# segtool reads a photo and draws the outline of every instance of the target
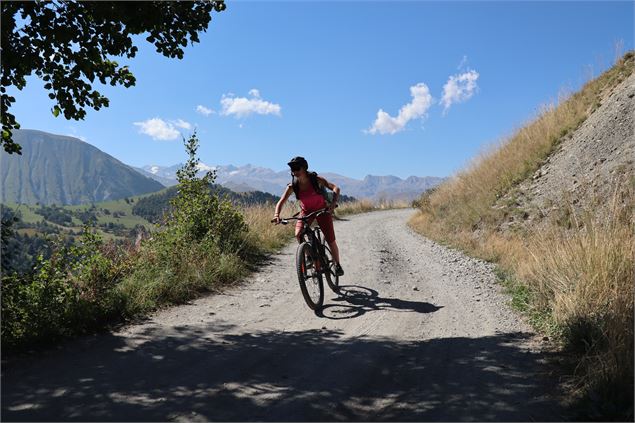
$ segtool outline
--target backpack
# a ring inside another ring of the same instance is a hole
[[[327,204],[329,208],[333,200],[334,193],[326,188],[326,187],[319,182],[316,172],[308,172],[309,177],[314,190],[324,198]],[[293,177],[291,185],[293,189],[296,199],[298,199],[299,189],[297,178]]]

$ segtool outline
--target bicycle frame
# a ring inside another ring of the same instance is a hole
[[[297,217],[298,213],[290,218],[281,219],[280,224],[288,224],[290,220],[299,220],[303,222],[303,226],[299,235],[301,240],[305,240],[310,246],[315,257],[319,258],[320,264],[319,269],[315,269],[324,274],[324,268],[327,267],[325,258],[324,245],[325,241],[321,235],[322,233],[319,226],[312,228],[308,223],[309,219],[316,217],[328,211],[328,209],[324,208],[311,213],[302,217]]]
[[[316,310],[322,307],[324,296],[324,289],[322,275],[325,275],[328,285],[334,292],[339,294],[339,279],[334,268],[331,251],[326,244],[323,233],[319,227],[319,225],[313,228],[309,224],[309,220],[329,211],[325,208],[316,211],[305,216],[297,217],[300,212],[296,213],[293,217],[282,219],[275,219],[271,221],[287,225],[290,220],[302,221],[302,227],[299,233],[299,243],[296,255],[296,268],[302,294],[307,304],[311,309]],[[307,274],[308,268],[311,268],[312,275]],[[313,279],[312,283],[307,284],[308,279]],[[311,286],[311,293],[309,293],[309,286]],[[316,292],[318,296],[316,300],[315,297]],[[312,263],[308,261],[310,259]]]

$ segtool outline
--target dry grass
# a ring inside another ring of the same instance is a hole
[[[274,206],[268,205],[257,205],[247,207],[242,211],[249,228],[249,235],[251,244],[267,252],[272,252],[278,249],[284,245],[293,237],[294,229],[294,225],[276,225],[271,222],[274,212]],[[281,212],[281,217],[289,217],[296,213],[298,210],[294,204],[287,202]]]
[[[547,232],[534,234],[529,240],[526,259],[515,266],[516,273],[536,294],[536,306],[550,309],[557,325],[562,328],[566,344],[582,355],[578,373],[583,382],[591,386],[630,386],[630,398],[632,402],[633,362],[633,328],[635,264],[635,220],[631,212],[635,206],[635,196],[631,184],[620,184],[613,197],[611,211],[607,216],[597,216],[590,212],[578,213],[571,207],[575,228],[571,230],[554,224]]]
[[[596,412],[599,418],[632,417],[633,373],[633,290],[635,274],[635,225],[632,212],[635,202],[632,179],[616,185],[612,212],[602,216],[593,209],[577,212],[572,205],[563,207],[574,224],[565,226],[552,222],[546,231],[524,234],[499,231],[505,212],[492,206],[518,183],[533,174],[563,138],[577,128],[598,106],[603,96],[632,73],[634,66],[634,52],[629,52],[612,68],[596,79],[587,83],[580,92],[561,100],[559,104],[545,107],[537,117],[495,148],[481,155],[466,169],[419,200],[420,212],[409,222],[414,229],[438,241],[458,247],[472,255],[495,262],[513,280],[515,301],[523,303],[524,309],[541,330],[553,323],[564,345],[577,352],[579,361],[576,371],[577,381],[584,392],[590,393],[606,409]]]
[[[378,210],[405,208],[411,207],[411,203],[404,200],[381,200],[377,201],[365,200],[356,200],[358,201],[342,203],[336,210],[336,215],[341,216],[363,213]]]

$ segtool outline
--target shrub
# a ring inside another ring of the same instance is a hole
[[[170,303],[181,303],[201,292],[211,290],[220,284],[236,280],[245,273],[246,268],[241,259],[248,253],[246,246],[248,231],[243,215],[227,200],[222,200],[209,188],[216,178],[213,171],[208,172],[200,179],[196,177],[199,161],[197,157],[198,139],[195,133],[184,142],[189,158],[176,175],[179,182],[177,195],[170,200],[170,211],[163,226],[142,248],[140,260],[132,273],[122,283],[118,289],[128,300],[126,315],[137,315]]]
[[[200,160],[196,156],[198,145],[198,139],[195,132],[189,139],[184,141],[189,157],[183,167],[177,171],[177,179],[179,183],[178,194],[170,201],[171,211],[166,224],[166,230],[171,236],[182,237],[185,242],[200,242],[216,244],[223,253],[229,252],[234,253],[240,251],[244,240],[244,234],[248,230],[242,215],[228,200],[221,200],[209,189],[215,179],[215,171],[209,171],[200,179],[196,177]]]
[[[120,247],[110,246],[111,254],[104,254],[103,243],[100,237],[85,228],[80,245],[67,247],[58,245],[49,259],[39,257],[34,271],[28,275],[20,276],[16,273],[2,276],[2,342],[9,350],[45,341],[47,342],[66,336],[73,335],[96,329],[120,315],[124,302],[114,289],[121,274],[129,270],[133,258],[129,251],[121,251]]]

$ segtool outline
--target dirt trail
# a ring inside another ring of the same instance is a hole
[[[335,224],[345,272],[341,297],[326,289],[324,315],[316,316],[303,302],[293,270],[295,245],[288,246],[242,286],[155,314],[145,323],[130,326],[118,332],[81,339],[39,357],[7,363],[2,373],[2,420],[129,420],[224,420],[416,420],[420,421],[461,420],[558,420],[560,411],[546,390],[556,385],[547,378],[544,360],[531,331],[508,307],[489,265],[433,243],[412,232],[405,224],[413,209],[375,212],[351,217]]]

